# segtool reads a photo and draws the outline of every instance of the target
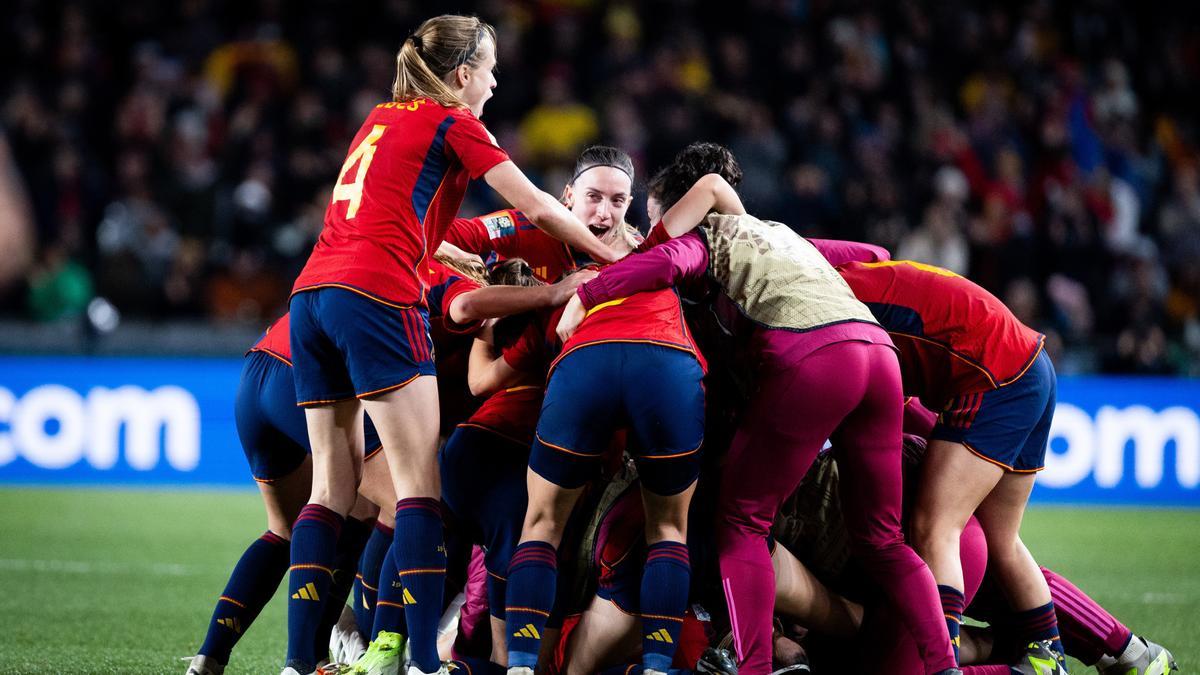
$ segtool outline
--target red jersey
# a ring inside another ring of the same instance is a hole
[[[291,366],[290,337],[289,327],[290,323],[290,313],[286,313],[276,320],[247,352],[259,351],[264,352],[278,359]]]
[[[471,219],[461,218],[455,219],[446,235],[446,240],[464,250],[479,255],[490,264],[495,259],[522,258],[532,267],[534,276],[547,283],[553,283],[560,279],[564,273],[576,269],[580,263],[569,247],[536,227],[520,210],[508,209]]]
[[[597,305],[589,309],[585,318],[551,365],[551,370],[565,356],[573,350],[593,344],[615,342],[655,344],[682,350],[694,355],[706,373],[707,364],[696,346],[684,318],[681,303],[673,288],[641,292]]]
[[[541,385],[522,385],[502,390],[490,396],[462,426],[481,428],[525,446],[531,445],[542,405],[544,389]]]
[[[429,258],[422,262],[418,270],[420,279],[427,290],[427,302],[431,321],[440,317],[447,331],[453,333],[472,333],[481,326],[482,322],[473,322],[469,324],[456,324],[449,316],[449,308],[454,299],[465,293],[481,288],[481,284],[474,280],[463,276],[455,270],[433,259]]]
[[[955,397],[991,390],[1008,384],[1021,376],[1040,352],[1045,337],[1023,325],[999,299],[967,279],[942,268],[909,261],[851,262],[837,268],[855,294],[889,333],[899,352],[905,393],[920,397],[925,405],[938,410]]]
[[[551,345],[548,340],[546,323],[540,318],[529,323],[518,339],[501,351],[501,356],[509,366],[521,373],[528,383],[506,389],[494,394],[487,399],[463,426],[471,426],[481,428],[524,445],[531,445],[541,408],[544,391],[543,384],[548,364]]]
[[[322,231],[309,259],[293,286],[293,293],[328,286],[342,287],[393,305],[412,306],[425,304],[425,289],[417,275],[418,264],[440,244],[462,201],[470,178],[478,178],[508,157],[478,119],[467,109],[443,107],[430,99],[420,98],[411,101],[380,104],[370,113],[355,138],[335,186]]]

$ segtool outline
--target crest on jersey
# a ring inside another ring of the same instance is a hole
[[[487,216],[482,219],[490,238],[495,239],[515,235],[516,227],[513,218],[506,212],[503,212]]]

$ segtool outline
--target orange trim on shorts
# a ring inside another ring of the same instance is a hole
[[[594,454],[587,454],[571,450],[567,448],[550,443],[543,439],[535,433],[535,437],[536,441],[546,446],[563,452],[568,454],[591,459],[602,457],[605,453],[604,451]]]
[[[370,460],[379,454],[383,447],[382,443],[369,452],[364,455],[364,462]]]
[[[640,617],[647,618],[672,621],[674,622],[683,623],[684,619],[680,617],[675,617],[662,615],[648,614],[638,614]]]
[[[673,454],[665,455],[656,455],[652,456],[646,455],[638,455],[636,459],[654,460],[665,459],[672,459],[687,456],[696,453],[703,445],[703,439],[702,437],[700,444],[695,448],[691,450]]]
[[[986,461],[1004,469],[1008,472],[1024,474],[1035,473],[1042,471],[1044,467],[1033,469],[1018,469],[988,457],[978,450],[965,442],[957,442],[973,454]],[[946,442],[955,442],[953,441],[945,441]],[[936,439],[939,440],[946,440],[944,439]]]
[[[271,484],[275,483],[278,479],[264,479],[256,477],[252,477],[256,482],[262,484]]]
[[[376,600],[376,607],[381,606],[388,606],[400,608],[403,608],[405,605],[388,601]]]
[[[315,400],[300,402],[296,403],[298,407],[306,407],[319,406],[339,403],[355,399],[355,395],[352,394],[348,396],[339,398],[324,400]]]
[[[354,397],[360,400],[366,398],[386,393],[404,387],[423,375],[423,373],[419,373],[400,383],[372,391],[354,395]]]
[[[413,305],[404,305],[387,301],[364,290],[346,284],[332,283],[320,283],[294,290],[289,298],[303,292],[317,290],[324,288],[336,288],[355,293],[361,296],[387,306],[397,309],[410,309],[414,307]]]
[[[498,574],[497,574],[485,568],[485,572],[490,576],[501,581],[507,582],[507,578]]]

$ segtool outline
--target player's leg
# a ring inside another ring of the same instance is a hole
[[[1055,608],[1063,644],[1067,654],[1089,665],[1095,665],[1102,674],[1119,673],[1124,674],[1133,670],[1139,674],[1159,672],[1166,674],[1177,671],[1173,655],[1164,647],[1135,634],[1093,599],[1063,576],[1043,566],[1041,570],[1046,579]]]
[[[301,465],[288,474],[269,483],[258,482],[266,513],[268,529],[247,548],[234,568],[213,612],[205,640],[197,654],[222,666],[228,663],[232,649],[276,591],[288,569],[290,558],[291,524],[307,501],[311,480],[311,461],[305,456]],[[198,664],[194,663],[197,672],[202,672]]]
[[[643,480],[642,496],[646,515],[647,558],[644,568],[639,598],[643,633],[643,650],[642,663],[646,672],[665,673],[669,670],[677,647],[688,602],[691,569],[686,537],[687,513],[696,485],[695,481],[681,492],[669,495],[655,494]]]
[[[504,630],[507,577],[512,556],[518,544],[527,508],[526,482],[528,447],[483,429],[470,426],[457,427],[439,455],[442,483],[442,498],[457,521],[464,524],[487,550],[483,559],[490,629],[492,633],[491,660],[498,664],[507,663],[507,635]]]
[[[557,580],[557,549],[571,511],[587,481],[598,474],[599,461],[607,447],[620,399],[618,375],[621,356],[620,345],[601,344],[579,348],[562,359],[553,372],[547,388],[530,456],[526,482],[528,501],[519,544],[513,552],[508,571],[505,608],[508,667],[533,670],[542,646],[542,635],[554,604]]]
[[[678,644],[688,601],[691,573],[689,551],[686,543],[688,512],[699,474],[700,448],[704,437],[705,408],[702,367],[691,354],[664,347],[645,345],[627,345],[622,359],[625,411],[636,437],[636,451],[645,521],[646,558],[640,587],[639,602],[643,633],[642,665],[647,673],[664,673],[669,670]],[[654,373],[656,377],[646,380],[644,373]]]
[[[353,507],[362,455],[362,411],[357,401],[351,400],[327,406],[305,409],[309,438],[313,448],[312,490],[308,504],[303,507],[293,526],[289,580],[289,631],[288,666],[302,673],[310,671],[321,658],[325,645],[317,645],[315,640],[332,583],[337,546],[347,512]]]
[[[447,563],[440,500],[440,482],[437,463],[439,413],[436,378],[423,374],[402,387],[363,401],[379,433],[396,497],[394,536],[392,554],[402,586],[404,612],[412,662],[425,673],[435,672],[440,664],[437,651],[437,628],[443,607],[443,593]]]
[[[794,620],[801,625],[825,635],[841,638],[851,638],[856,634],[863,619],[863,607],[831,591],[783,545],[775,544],[771,554],[776,583],[775,612]]]
[[[1004,469],[972,453],[962,444],[936,439],[930,441],[923,464],[921,485],[918,491],[912,526],[913,546],[928,565],[938,585],[948,632],[953,642],[958,643],[962,613],[965,608],[965,586],[959,546],[963,530],[975,509],[992,490],[1004,474]]]
[[[509,668],[535,668],[542,643],[542,635],[554,604],[557,581],[557,550],[571,512],[582,491],[582,487],[568,489],[551,482],[530,468],[527,476],[528,503],[520,541],[512,555],[507,577],[505,615]]]
[[[354,394],[353,383],[347,368],[341,343],[331,337],[330,326],[341,328],[343,322],[338,320],[339,299],[328,288],[294,295],[290,305],[291,315],[290,334],[296,400],[305,410],[306,433],[312,452],[312,489],[309,502],[301,511],[293,527],[289,589],[287,666],[301,673],[311,672],[319,657],[315,637],[332,577],[332,567],[344,518],[354,503],[363,453],[362,409]]]
[[[1021,643],[1046,640],[1050,642],[1055,651],[1063,652],[1048,584],[1039,567],[1018,535],[1025,507],[1034,482],[1034,474],[1007,473],[977,509],[976,514],[987,537],[989,554],[989,567],[1003,590],[1013,614],[1011,619]]]
[[[303,411],[295,406],[295,391],[291,369],[286,363],[263,352],[253,352],[246,357],[235,402],[235,416],[239,437],[250,468],[262,496],[267,517],[267,531],[248,547],[235,567],[214,609],[204,643],[189,668],[199,673],[220,671],[227,662],[234,646],[275,592],[289,566],[292,523],[308,499],[311,482],[311,461],[308,454]]]
[[[352,596],[352,605],[360,634],[368,641],[372,637],[378,602],[380,598],[380,577],[384,560],[394,540],[394,512],[391,507],[397,502],[386,459],[381,446],[374,452],[369,451],[363,466],[363,478],[358,492],[379,507],[376,521],[359,561]],[[404,620],[386,622],[396,625],[399,633],[398,624]],[[387,588],[390,593],[390,579]]]
[[[780,504],[795,490],[837,423],[854,404],[826,394],[799,365],[780,360],[760,367],[758,388],[748,404],[723,465],[717,515],[717,542],[722,586],[730,614],[739,668],[756,673],[770,671],[772,648],[772,612],[775,589],[774,573],[766,541]]]
[[[344,522],[337,544],[332,568],[333,578],[323,616],[317,630],[316,643],[320,649],[322,645],[330,645],[331,649],[335,646],[332,636],[335,628],[342,619],[343,613],[348,613],[349,620],[353,625],[353,611],[345,605],[354,587],[358,565],[373,530],[373,526],[379,509],[374,503],[359,494]],[[354,648],[356,658],[366,646],[359,636],[361,644]],[[338,644],[346,642],[339,635]],[[338,658],[333,660],[346,661],[351,659]],[[338,656],[344,656],[339,646]],[[352,632],[357,635],[356,627]]]
[[[839,489],[850,547],[861,567],[881,589],[912,634],[928,673],[937,673],[955,666],[955,656],[933,575],[927,566],[905,541],[901,527],[902,493],[901,447],[903,399],[899,365],[894,352],[889,346],[858,342],[845,342],[820,350],[810,357],[812,371],[824,382],[863,382],[859,403],[842,420],[833,436],[834,452],[839,462]],[[961,525],[953,543],[957,559]]]
[[[642,643],[641,624],[637,616],[624,612],[611,601],[596,596],[581,617],[579,622],[570,635],[567,650],[567,675],[586,675],[600,671],[604,664],[615,663],[626,663],[636,660]]]

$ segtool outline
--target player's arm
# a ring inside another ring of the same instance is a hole
[[[567,302],[579,286],[596,276],[596,271],[582,270],[566,277],[555,284],[527,287],[497,285],[480,288],[458,295],[451,300],[447,314],[455,324],[467,324],[485,319],[503,317],[539,309],[557,307]]]
[[[556,328],[556,333],[565,342],[575,331],[591,309],[601,304],[641,292],[665,289],[683,281],[703,277],[708,265],[708,249],[697,233],[690,232],[681,237],[665,242],[645,252],[627,257],[618,263],[602,270],[596,278],[581,286],[568,303]]]
[[[662,225],[671,237],[679,237],[696,227],[711,212],[715,211],[722,214],[733,215],[744,215],[746,211],[733,187],[719,174],[707,174],[699,179],[678,202],[662,215]]]
[[[668,288],[686,280],[701,278],[707,269],[709,258],[708,249],[698,234],[688,232],[685,236],[665,242],[645,252],[628,257],[616,264],[603,269],[596,278],[579,287],[577,294],[587,310],[600,304],[637,293]]]
[[[502,352],[492,344],[492,324],[488,323],[474,341],[469,356],[467,381],[469,390],[473,396],[486,397],[504,388],[517,384],[522,376],[522,372],[514,368],[505,360]]]
[[[480,255],[463,249],[448,240],[443,240],[435,253],[451,259],[466,262],[483,262]]]
[[[554,197],[536,187],[512,161],[505,161],[493,167],[483,175],[486,182],[517,209],[523,212],[538,228],[575,249],[589,255],[592,259],[603,263],[614,262],[620,258],[613,250],[598,239]]]
[[[449,245],[465,253],[485,257],[494,251],[494,246],[486,226],[481,218],[455,218],[448,229],[442,246]],[[438,252],[443,252],[440,245]],[[450,256],[455,257],[451,251]]]
[[[851,262],[858,262],[869,263],[887,261],[891,259],[890,253],[885,249],[879,246],[864,243],[840,240],[814,239],[807,239],[827,260],[834,267]]]

